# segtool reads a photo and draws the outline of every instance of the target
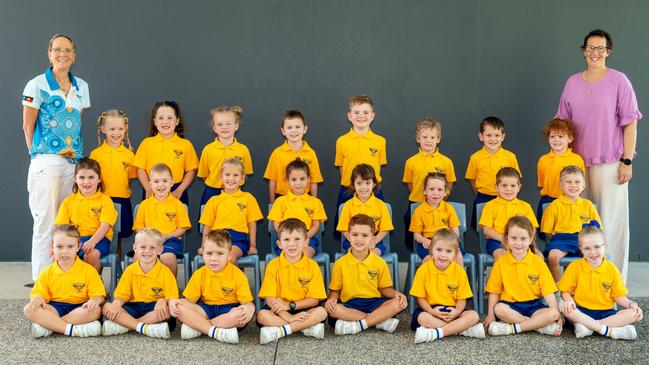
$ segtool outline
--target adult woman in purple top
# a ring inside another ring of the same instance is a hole
[[[611,55],[613,43],[609,33],[599,29],[589,32],[581,46],[588,69],[571,76],[564,87],[556,117],[573,120],[576,126],[576,136],[574,144],[574,151],[583,157],[587,168],[587,195],[596,204],[601,216],[609,253],[613,262],[619,268],[626,281],[628,266],[629,232],[629,212],[628,183],[632,177],[632,160],[635,155],[637,135],[637,121],[642,118],[633,87],[625,74],[606,66],[606,59]]]

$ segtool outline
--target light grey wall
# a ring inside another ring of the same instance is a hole
[[[282,142],[279,117],[288,108],[298,108],[305,114],[309,127],[308,141],[317,150],[325,181],[320,194],[329,215],[333,218],[339,175],[333,164],[335,139],[350,128],[345,115],[349,96],[368,93],[375,100],[377,116],[372,128],[388,140],[388,166],[383,169],[385,198],[394,205],[396,230],[391,242],[404,260],[402,216],[406,208],[407,192],[401,181],[405,160],[416,151],[414,124],[422,116],[431,115],[444,122],[442,151],[454,160],[459,181],[452,195],[453,200],[471,203],[472,197],[463,177],[469,155],[480,146],[476,135],[480,118],[488,114],[499,115],[507,125],[506,147],[517,153],[525,177],[522,197],[536,206],[535,160],[548,149],[538,130],[554,115],[563,84],[569,75],[585,68],[578,47],[587,31],[600,26],[614,34],[615,48],[608,65],[626,73],[634,84],[642,111],[649,112],[648,76],[645,72],[649,51],[642,45],[649,33],[644,17],[649,11],[649,4],[639,1],[612,2],[598,1],[578,5],[571,2],[497,1],[353,1],[246,1],[232,2],[202,2],[192,6],[173,1],[102,2],[52,1],[37,3],[6,2],[0,14],[0,69],[0,104],[6,129],[0,149],[6,171],[0,177],[3,231],[8,232],[0,245],[0,260],[29,260],[32,221],[27,204],[26,177],[29,163],[21,127],[20,94],[27,81],[47,68],[46,47],[51,34],[59,32],[70,34],[80,50],[73,71],[90,84],[92,107],[84,116],[84,134],[87,153],[96,146],[96,115],[113,106],[125,110],[130,119],[131,139],[136,145],[145,136],[149,111],[155,101],[170,99],[180,102],[187,121],[187,134],[198,152],[214,138],[208,125],[210,108],[220,105],[240,104],[245,110],[238,138],[251,149],[255,173],[246,186],[264,208],[267,203],[267,188],[262,176],[270,151]],[[631,260],[649,260],[647,240],[649,229],[642,207],[649,205],[649,199],[640,189],[649,183],[645,157],[647,128],[641,123],[631,196],[632,231]],[[203,186],[197,180],[190,189],[192,221],[197,221],[197,205]],[[332,238],[332,224],[327,225],[325,249],[331,253],[339,246]],[[265,226],[260,225],[259,242],[263,252],[268,248]],[[199,242],[193,231],[188,242],[192,253]],[[468,251],[477,249],[469,242]]]

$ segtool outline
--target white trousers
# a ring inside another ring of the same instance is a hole
[[[40,271],[52,262],[49,253],[52,229],[58,209],[64,198],[72,193],[75,165],[60,156],[52,154],[37,155],[32,161],[29,168],[27,186],[29,194],[29,206],[34,221],[33,228],[31,262],[32,260],[32,279],[36,280]]]
[[[628,183],[618,184],[617,180],[619,163],[594,165],[587,168],[587,183],[586,196],[595,204],[602,219],[605,240],[608,245],[607,252],[610,256],[613,263],[617,266],[626,282],[627,277],[630,234]]]

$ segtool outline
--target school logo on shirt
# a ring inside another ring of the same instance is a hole
[[[79,294],[83,292],[81,291],[85,288],[86,284],[82,282],[76,282],[71,285],[75,288],[77,294]]]
[[[127,170],[129,168],[130,164],[130,163],[125,161],[121,161],[122,165],[124,170]]]
[[[305,158],[301,158],[302,161],[308,164],[310,164],[312,160],[310,159]]]
[[[312,278],[304,277],[298,277],[298,280],[302,288],[304,288],[310,283],[311,279]]]
[[[241,202],[237,202],[236,204],[239,209],[240,212],[242,212],[247,208],[247,204]]]
[[[181,157],[183,155],[183,151],[178,149],[174,149],[173,151],[176,156],[177,159]]]
[[[233,157],[240,161],[244,160],[243,159],[243,157],[241,156],[236,155],[234,156]]]
[[[165,216],[167,217],[168,221],[169,222],[173,222],[176,216],[176,212],[165,212]]]
[[[444,226],[448,226],[449,222],[449,219],[447,218],[441,218],[441,222]]]
[[[601,284],[605,292],[610,290],[612,286],[612,283],[610,282],[602,282]]]
[[[457,287],[458,288],[456,284],[449,283],[448,285],[447,283],[447,289],[448,289],[450,294],[454,296],[457,291]]]
[[[310,208],[306,207],[304,209],[308,216],[311,217],[313,216],[314,212],[314,210]]]
[[[436,173],[443,174],[445,174],[445,170],[442,168],[435,166],[437,167],[434,167]]]
[[[369,151],[371,155],[371,156],[375,157],[378,151],[378,149],[377,148],[369,147]]]
[[[535,285],[538,281],[539,277],[539,275],[534,273],[530,273],[529,275],[528,273],[528,279],[530,280],[531,284]]]
[[[95,218],[99,218],[101,213],[101,207],[91,207],[90,209],[92,213]]]
[[[378,271],[374,270],[369,270],[368,268],[368,275],[369,275],[371,279],[376,279],[378,274]]]
[[[582,224],[585,223],[589,223],[590,221],[590,217],[588,216],[580,215],[580,218],[582,222]]]
[[[153,293],[153,296],[157,298],[161,297],[161,292],[162,294],[163,289],[159,287],[152,287],[151,289]]]
[[[232,294],[234,290],[233,288],[227,287],[221,287],[222,292],[224,296],[228,296]]]

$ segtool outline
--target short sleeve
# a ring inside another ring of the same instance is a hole
[[[313,159],[309,165],[310,169],[310,182],[313,183],[320,183],[324,181],[320,168],[318,159],[316,154],[314,150],[313,157]]]
[[[201,297],[201,290],[203,278],[203,272],[200,268],[192,275],[183,292],[183,296],[190,301],[196,303]]]
[[[455,228],[460,226],[460,221],[458,216],[452,204],[447,204],[448,220],[448,227],[451,228]]]
[[[394,229],[393,223],[392,222],[392,218],[386,204],[381,201],[380,200],[381,210],[381,216],[378,231],[390,231]]]
[[[145,227],[145,221],[144,223],[145,215],[143,207],[144,209],[144,203],[145,202],[141,203],[137,211],[137,213],[135,217],[132,229],[135,231],[139,230]]]
[[[336,140],[335,153],[335,160],[334,165],[337,166],[342,166],[343,160],[344,158],[342,150],[342,146],[343,144],[341,140],[342,137],[340,137]]]
[[[244,166],[244,173],[245,175],[249,175],[253,174],[252,158],[251,157],[249,150],[245,145],[242,145],[242,154],[243,154],[242,158],[242,162]]]
[[[34,284],[30,294],[30,299],[32,299],[36,296],[40,296],[48,303],[51,299],[51,294],[49,290],[49,276],[50,272],[49,267],[43,270],[42,270]]]
[[[519,167],[519,165],[515,154],[512,153],[510,157],[510,161],[511,167],[512,167],[518,171],[521,176],[523,175]]]
[[[420,298],[425,298],[427,294],[426,291],[426,276],[427,272],[426,265],[421,265],[416,271],[415,275],[411,289],[409,293],[412,296]]]
[[[387,265],[384,260],[379,258],[379,262],[380,268],[379,266],[378,283],[378,288],[381,289],[391,287],[393,286],[393,284],[389,269],[388,269]]]
[[[501,264],[500,266],[499,263],[507,259],[503,257],[496,262],[490,274],[486,284],[485,291],[489,293],[502,294],[504,289],[503,285]]]
[[[477,174],[477,158],[473,154],[470,158],[465,175],[465,178],[471,180],[476,180]]]
[[[412,216],[411,221],[409,228],[409,231],[415,233],[422,233],[424,228],[424,226],[422,214],[422,210],[420,209],[415,209]],[[421,203],[424,204],[426,203]]]
[[[164,271],[164,276],[163,280],[164,286],[165,299],[179,299],[179,293],[176,279],[172,272],[168,269]]]
[[[542,188],[543,188],[543,183],[544,177],[542,163],[543,165],[543,157],[540,157],[537,163],[537,187]]]
[[[578,278],[578,270],[579,260],[571,262],[565,270],[558,284],[558,289],[563,292],[566,292],[572,294],[575,290],[577,286]]]
[[[495,220],[494,213],[494,204],[489,204],[489,202],[483,206],[483,207],[481,215],[479,221],[479,225],[482,226],[493,228],[494,226],[494,218]]]
[[[115,209],[111,198],[107,196],[102,196],[102,207],[100,215],[100,222],[107,223],[111,226],[115,224],[118,215]]]
[[[69,224],[71,223],[70,218],[69,206],[70,198],[74,196],[75,195],[70,195],[68,198],[64,199],[64,200],[58,210],[55,220],[54,224]]]
[[[212,227],[215,225],[215,221],[218,207],[217,206],[215,197],[211,197],[208,201],[205,206],[200,217],[199,222],[200,224]]]
[[[317,198],[315,198],[315,209],[312,218],[312,220],[319,220],[317,221],[323,222],[327,220],[327,216],[323,204],[321,200]]]
[[[40,89],[36,80],[37,79],[31,79],[27,84],[24,89],[22,97],[22,105],[38,110],[42,104],[42,100],[40,94]]]
[[[544,262],[541,262],[540,267],[540,273],[539,277],[540,285],[541,292],[543,296],[555,293],[558,289],[556,284],[547,266]]]
[[[277,285],[279,280],[278,275],[278,263],[279,257],[270,262],[268,266],[265,271],[264,278],[260,289],[258,295],[258,297],[262,299],[269,298],[274,298],[279,297],[279,291]]]
[[[79,83],[79,93],[81,97],[82,105],[81,104],[81,109],[87,109],[91,106],[89,90],[88,84],[84,81],[79,82],[79,78],[77,80]]]
[[[628,293],[628,291],[625,286],[624,281],[619,271],[616,267],[614,267],[614,271],[615,273],[614,278],[612,284],[611,295],[613,298],[626,296]],[[614,266],[612,263],[610,264]]]
[[[387,163],[387,146],[386,141],[385,139],[381,137],[382,141],[382,148],[380,149],[379,158],[379,164],[382,165],[386,165]]]
[[[191,221],[190,221],[187,209],[185,205],[180,202],[178,202],[176,212],[177,210],[176,220],[176,224],[177,228],[183,228],[187,229],[191,228]]]
[[[320,299],[324,299],[327,297],[324,284],[324,281],[321,274],[319,266],[314,262],[310,262],[313,275],[311,280],[308,285],[308,291],[305,297],[307,298]]]
[[[238,276],[237,284],[238,284],[236,291],[237,299],[240,303],[248,303],[253,301],[253,297],[250,289],[248,280],[246,275],[241,272]],[[240,269],[236,268],[235,269],[240,271]]]
[[[132,272],[132,268],[130,265],[124,272],[121,277],[114,291],[114,298],[120,298],[124,302],[128,302],[132,297],[132,283],[133,277]]]
[[[197,176],[204,179],[208,177],[210,172],[209,168],[208,145],[202,150],[200,158],[198,167]],[[245,165],[244,167],[244,174],[245,172]]]
[[[463,268],[458,268],[458,286],[456,298],[460,300],[470,298],[473,296],[468,279],[467,275]]]
[[[329,287],[330,290],[340,291],[342,288],[343,281],[342,274],[342,266],[341,262],[342,258],[340,259],[334,263],[330,280]]]
[[[404,171],[403,175],[402,182],[410,184],[412,184],[413,180],[413,170],[412,165],[411,158],[406,161],[404,168]]]
[[[88,280],[88,298],[99,297],[106,297],[106,291],[104,285],[98,272],[94,268],[90,268],[87,270]]]
[[[553,234],[556,224],[557,218],[557,214],[556,205],[552,204],[548,205],[543,212],[540,229],[541,232],[549,234]]]
[[[189,140],[185,139],[186,147],[185,162],[184,167],[184,171],[187,172],[198,169],[199,165],[199,161],[194,147]]]
[[[285,205],[284,203],[285,199],[283,196],[278,198],[277,199],[272,205],[268,214],[267,219],[271,221],[279,222],[283,221],[284,213],[285,209]]]
[[[336,228],[337,231],[344,232],[348,231],[349,223],[351,216],[351,202],[349,201],[345,203],[344,203],[339,216],[338,224]]]
[[[589,217],[591,221],[594,220],[595,220],[599,223],[603,230],[603,226],[601,218],[596,209],[592,203],[593,202],[589,202]]]
[[[255,222],[259,220],[263,219],[263,215],[257,202],[253,195],[249,195],[248,202],[248,207],[246,210],[246,219],[247,223]]]
[[[270,156],[264,174],[264,178],[270,180],[274,181],[278,181],[279,179],[277,168],[278,164],[277,157],[277,153],[274,149]]]
[[[621,79],[618,94],[617,111],[620,127],[623,127],[633,122],[642,118],[642,115],[638,108],[637,98],[632,85],[629,79],[623,74]]]
[[[133,166],[137,168],[145,170],[146,168],[146,163],[148,144],[148,140],[146,137],[139,146],[134,156],[134,158],[131,164]],[[147,174],[148,176],[148,171],[145,171]]]
[[[447,166],[445,169],[446,178],[449,183],[453,183],[453,182],[457,181],[453,162],[449,159],[447,159]]]
[[[531,222],[534,227],[534,228],[538,228],[539,226],[536,216],[530,205],[527,203],[525,203],[525,211],[524,216]]]

